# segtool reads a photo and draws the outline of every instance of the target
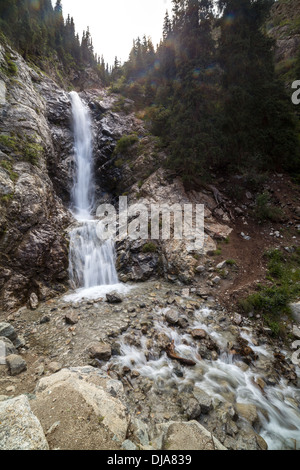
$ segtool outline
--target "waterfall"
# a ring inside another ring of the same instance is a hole
[[[78,288],[88,289],[106,286],[114,286],[118,284],[118,278],[115,266],[115,256],[113,240],[109,240],[101,241],[97,235],[96,229],[98,221],[94,219],[91,212],[94,202],[94,196],[95,190],[93,170],[93,142],[92,135],[91,120],[88,108],[82,101],[76,92],[70,92],[72,111],[74,136],[75,170],[74,183],[72,193],[72,212],[79,224],[70,232],[69,267],[69,275],[72,286]]]
[[[75,215],[77,219],[81,219],[90,218],[90,213],[92,208],[94,191],[93,172],[92,168],[93,166],[93,151],[91,125],[91,121],[88,108],[84,105],[79,96],[76,92],[71,92],[70,95],[72,106],[73,125],[74,135],[74,144],[76,168],[75,177],[72,193],[72,202],[74,206]]]

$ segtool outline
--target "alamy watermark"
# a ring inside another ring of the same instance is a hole
[[[120,241],[126,238],[133,240],[168,240],[172,239],[185,241],[189,251],[202,249],[204,244],[204,204],[153,204],[148,201],[128,205],[128,201],[127,197],[123,196],[119,198],[119,207],[118,212],[112,204],[103,204],[98,207],[96,215],[99,220],[97,227],[97,236],[102,240],[114,239]]]
[[[293,342],[292,347],[294,349],[298,348],[292,355],[292,362],[295,366],[296,365],[300,366],[300,340],[296,340],[298,341]]]
[[[6,363],[6,346],[4,342],[5,341],[0,340],[0,365],[5,365]]]
[[[297,90],[292,94],[292,103],[295,105],[299,105],[300,103],[300,80],[297,80],[292,83],[292,89],[293,89]]]

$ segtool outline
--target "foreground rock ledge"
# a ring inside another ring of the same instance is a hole
[[[161,431],[160,439],[162,439],[162,450],[227,450],[212,434],[196,421],[187,422],[173,422],[157,426]]]
[[[63,369],[59,372],[49,377],[46,377],[40,380],[36,388],[36,398],[34,408],[39,401],[49,401],[49,407],[52,401],[49,398],[56,389],[60,391],[60,400],[65,400],[66,408],[70,407],[68,396],[71,389],[81,396],[84,401],[93,408],[94,413],[101,421],[103,426],[114,435],[114,439],[122,443],[126,438],[130,417],[125,406],[118,398],[125,398],[122,382],[113,380],[100,370],[92,367],[79,367],[77,368]]]
[[[0,450],[50,450],[41,425],[36,416],[32,413],[28,399],[24,394],[20,396],[0,403]]]

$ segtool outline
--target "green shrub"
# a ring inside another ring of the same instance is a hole
[[[219,248],[217,249],[210,254],[213,256],[217,256],[221,255],[222,251],[221,248]]]
[[[123,165],[124,163],[125,162],[121,159],[117,159],[114,163],[114,165],[115,167],[120,169]]]
[[[29,162],[35,165],[37,164],[43,152],[43,147],[38,144],[34,143],[26,142],[26,143],[23,148],[23,154],[24,160]]]
[[[1,134],[0,137],[0,145],[7,148],[12,150],[16,150],[17,148],[17,141],[15,137],[12,137],[5,134]]]
[[[282,210],[278,207],[271,204],[270,200],[270,196],[268,192],[264,192],[266,193],[261,194],[257,197],[254,212],[255,217],[260,221],[264,221],[269,220],[275,222],[282,221],[284,215]]]
[[[0,166],[6,170],[9,174],[12,181],[16,181],[18,179],[19,175],[12,170],[12,164],[9,162],[5,160],[4,160],[0,162]]]
[[[257,292],[240,301],[240,307],[245,313],[254,312],[262,314],[265,321],[272,330],[274,334],[279,334],[283,331],[283,326],[281,322],[281,315],[284,313],[289,313],[289,309],[288,304],[293,300],[298,298],[300,294],[300,249],[296,248],[294,253],[288,256],[278,249],[267,251],[264,256],[268,258],[268,271],[267,278],[273,284],[268,286],[259,285]]]
[[[18,74],[18,69],[16,65],[13,61],[10,53],[6,52],[5,54],[6,66],[7,74],[12,77]]]
[[[122,136],[120,140],[117,143],[116,147],[114,151],[114,154],[125,154],[125,155],[129,153],[129,151],[134,144],[138,142],[138,137],[135,133],[131,135],[126,135]]]
[[[5,203],[3,204],[8,204],[13,198],[13,194],[6,194],[8,195],[1,196],[1,202]]]
[[[27,136],[23,137],[19,135],[17,137],[13,136],[10,136],[3,134],[0,137],[0,146],[2,146],[6,149],[12,150],[20,159],[29,162],[34,165],[36,165],[41,157],[44,150],[42,146],[34,142],[31,137]]]
[[[233,259],[228,259],[227,261],[226,259],[226,264],[230,266],[234,266],[238,263]]]
[[[142,252],[145,253],[153,253],[157,252],[157,247],[154,243],[150,242],[148,243],[146,243],[143,247]]]

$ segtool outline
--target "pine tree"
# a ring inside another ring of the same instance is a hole
[[[263,33],[263,25],[272,2],[268,0],[220,0],[220,6],[225,11],[221,21],[221,35],[219,47],[220,64],[224,72],[223,78],[224,96],[224,121],[223,130],[226,142],[224,163],[240,167],[247,165],[263,168],[282,165],[284,159],[287,165],[293,160],[297,146],[294,125],[282,84],[276,78],[274,69],[273,50],[273,41]]]

